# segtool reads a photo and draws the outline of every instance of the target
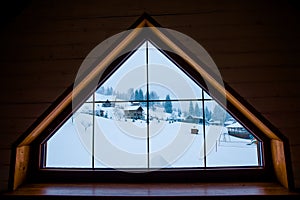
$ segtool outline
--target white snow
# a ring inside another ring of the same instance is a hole
[[[225,127],[229,128],[243,128],[241,124],[237,122],[234,123]]]
[[[206,166],[210,167],[225,166],[258,166],[257,144],[253,144],[249,145],[251,141],[234,137],[227,134],[226,128],[219,126],[205,126],[206,131],[206,149],[204,152],[204,147],[203,126],[190,123],[176,122],[171,123],[167,121],[159,120],[152,120],[149,125],[149,168],[159,168],[166,167],[170,168],[183,167],[204,167],[204,156],[206,152]],[[94,151],[96,160],[95,167],[102,168],[110,167],[115,168],[148,168],[147,123],[142,120],[117,120],[95,116],[95,124]],[[79,113],[74,118],[72,123],[72,118],[67,121],[61,128],[47,143],[47,148],[46,167],[91,167],[92,159],[92,124],[92,115]],[[198,128],[198,134],[191,134],[191,128]],[[114,108],[106,108],[111,116]]]

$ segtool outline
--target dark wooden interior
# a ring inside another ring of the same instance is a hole
[[[300,76],[299,46],[300,42],[300,5],[294,0],[280,0],[276,1],[266,0],[243,1],[233,0],[223,1],[211,0],[163,1],[113,0],[109,1],[85,0],[68,0],[56,1],[20,0],[3,6],[4,10],[1,16],[1,52],[0,56],[1,70],[0,77],[2,96],[1,100],[0,163],[0,192],[6,192],[9,184],[9,174],[12,163],[12,144],[26,132],[74,81],[78,70],[85,57],[95,46],[111,36],[129,28],[145,11],[164,27],[176,30],[193,38],[207,50],[219,68],[224,81],[248,103],[279,132],[283,135],[285,141],[275,140],[271,142],[274,166],[284,159],[290,164],[286,168],[279,165],[274,171],[278,178],[285,169],[289,171],[293,192],[276,183],[226,183],[225,179],[223,185],[212,183],[175,184],[153,185],[100,184],[92,185],[86,184],[72,186],[44,184],[26,185],[13,193],[6,193],[6,198],[33,197],[39,198],[50,190],[49,196],[55,192],[56,198],[67,198],[72,193],[82,197],[102,195],[109,197],[119,197],[128,198],[133,191],[135,197],[190,197],[231,198],[254,197],[261,198],[265,195],[276,198],[286,197],[297,198],[298,194],[294,192],[300,189],[300,159],[298,155],[300,148],[299,124]],[[23,153],[29,151],[26,145],[14,152],[26,163],[28,159]],[[286,153],[284,157],[279,156],[283,148]],[[286,186],[284,181],[288,177],[282,177],[281,183]],[[284,141],[288,147],[283,146]],[[23,168],[21,162],[19,168]]]

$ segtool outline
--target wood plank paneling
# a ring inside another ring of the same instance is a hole
[[[273,112],[271,113],[288,112],[300,112],[300,108],[299,104],[300,100],[300,96],[296,97],[274,97],[254,98],[248,98],[248,102],[254,106],[256,108],[262,113],[268,113]]]
[[[0,152],[1,159],[0,166],[0,191],[3,191],[8,189],[8,185],[9,173],[10,165],[9,158],[8,158],[10,155],[10,149],[2,149],[1,147]]]
[[[0,55],[0,61],[15,61],[52,60],[75,59],[84,59],[85,57],[98,43],[77,44],[53,46],[33,46],[29,48],[20,46],[11,47],[1,54]],[[281,52],[277,51],[273,52],[234,52],[236,53],[228,52],[212,52],[208,50],[208,51],[214,59],[215,63],[221,68],[228,67],[253,66],[262,66],[271,65],[275,66],[280,65],[285,66],[283,65],[292,66],[299,65],[300,63],[299,59],[296,58],[300,56],[300,51],[290,52]]]
[[[300,121],[300,117],[299,119],[300,112],[273,112],[271,113],[265,113],[263,114],[271,123],[276,125],[277,127],[286,128],[294,128],[299,127]],[[293,137],[297,137],[297,135],[286,135],[292,139]]]
[[[278,66],[274,65],[276,66],[263,67],[263,66],[259,67],[254,70],[253,71],[253,67],[249,66],[233,68],[219,68],[223,79],[227,82],[231,83],[258,82],[273,82],[277,81],[279,82],[288,81],[292,81],[296,82],[299,80],[300,72],[300,68],[296,66]]]
[[[247,99],[249,98],[268,97],[298,97],[299,95],[300,84],[298,84],[298,81],[274,81],[270,82],[261,82],[239,83],[232,83],[228,82],[232,88],[236,90],[242,96]]]
[[[245,26],[254,25],[258,27],[264,27],[275,28],[279,26],[285,26],[297,30],[297,27],[292,27],[297,21],[292,14],[288,13],[290,11],[282,9],[280,11],[285,15],[271,15],[272,11],[267,9],[265,11],[261,10],[247,10],[243,9],[233,10],[228,10],[224,9],[222,10],[213,10],[205,12],[198,11],[198,12],[183,13],[171,14],[157,14],[153,15],[155,19],[161,23],[161,25],[171,27],[175,29],[182,27],[192,28],[198,28],[210,26],[220,26],[222,27],[227,25],[234,26],[239,26],[241,27]],[[196,21],[190,20],[185,20],[189,17],[198,19]],[[295,33],[288,33],[283,30],[281,30],[282,33],[296,35]],[[270,34],[279,34],[277,33],[267,33]],[[277,12],[276,10],[272,12]],[[176,21],[173,19],[176,18]]]
[[[22,85],[27,87],[28,88],[37,88],[46,87],[46,88],[50,87],[55,87],[57,88],[62,87],[66,87],[70,86],[70,82],[74,82],[75,78],[75,77],[72,73],[71,75],[65,74],[60,74],[56,73],[51,75],[50,73],[37,73],[35,77],[27,76],[15,76],[14,82],[13,80],[12,82],[11,77],[4,77],[0,80],[0,84],[4,84],[7,83],[14,84],[14,85],[9,87],[10,91],[14,87],[22,86]],[[57,77],[57,81],[55,81],[50,77],[54,77],[55,76]]]
[[[88,33],[92,31],[96,31],[105,33],[108,38],[113,32],[117,33],[124,30],[128,29],[131,24],[135,21],[138,16],[129,16],[123,15],[121,24],[117,17],[100,17],[90,18],[68,19],[63,19],[55,20],[47,18],[30,17],[22,16],[11,29],[17,29],[17,31],[12,33],[15,35],[30,34],[37,35],[39,38],[36,40],[47,43],[47,41],[40,41],[45,35],[53,33],[58,34],[62,32],[71,32],[75,34],[79,32],[84,32]],[[63,39],[62,41],[57,40],[55,44],[66,44]],[[82,38],[85,36],[80,36],[78,37]],[[29,20],[32,23],[28,23]],[[40,36],[36,34],[42,34]],[[100,33],[100,38],[102,35]]]
[[[295,51],[299,51],[299,46],[295,43],[295,39],[290,39],[291,35],[286,34],[287,37],[281,37],[283,33],[278,33],[277,31],[271,32],[268,29],[259,31],[257,25],[247,25],[243,26],[239,25],[224,25],[220,26],[206,25],[199,27],[168,27],[185,33],[193,38],[197,38],[200,44],[204,46],[209,51],[217,53],[229,52],[233,53],[246,52],[264,52],[268,51],[272,52],[276,51],[280,52]],[[49,48],[56,46],[75,46],[80,44],[85,45],[88,43],[96,45],[108,37],[127,29],[128,27],[121,29],[119,28],[114,31],[104,31],[103,28],[99,30],[93,30],[93,28],[85,27],[77,31],[68,30],[60,32],[24,33],[17,32],[8,36],[11,40],[2,39],[2,44],[10,48],[11,51],[15,50],[19,47],[29,48],[30,47],[34,48],[47,46]],[[192,32],[193,29],[199,29],[199,32]],[[265,40],[266,36],[270,39]],[[114,20],[115,24],[118,20]],[[89,31],[85,30],[87,29],[92,29]]]
[[[296,188],[299,188],[300,186],[299,187],[300,181],[300,159],[299,155],[300,149],[300,143],[296,144],[298,145],[291,145],[291,158],[293,162],[292,161],[293,174],[295,182],[295,184],[294,182]],[[294,136],[293,138],[295,138]]]
[[[50,60],[73,59],[81,59],[83,60],[88,53],[95,47],[95,44],[77,45],[79,44],[69,44],[71,45],[53,46],[33,46],[29,48],[27,47],[13,47],[9,48],[4,52],[0,55],[0,60],[3,61],[8,61],[12,60],[17,61],[46,60]]]
[[[67,74],[76,74],[80,65],[81,65],[82,61],[82,59],[63,59],[61,60],[40,60],[26,61],[18,62],[17,60],[13,60],[9,62],[0,62],[1,66],[6,66],[2,68],[1,67],[1,72],[0,76],[5,76],[5,74],[9,75],[10,76],[19,76],[24,75],[28,76],[28,75],[48,73]]]
[[[27,118],[22,115],[21,117],[17,118],[4,118],[0,120],[1,132],[0,130],[1,135],[4,134],[14,134],[19,135],[23,132],[34,122],[36,118]],[[4,138],[6,138],[5,136]]]
[[[0,164],[0,170],[1,168],[0,177],[0,182],[3,181],[8,181],[9,177],[9,164],[5,164],[4,166],[4,164]]]
[[[213,11],[236,10],[251,11],[260,10],[264,15],[265,11],[279,10],[283,12],[288,8],[287,4],[275,2],[271,7],[269,1],[263,2],[253,1],[249,2],[245,2],[233,0],[222,2],[214,0],[208,2],[204,1],[200,1],[188,0],[183,3],[179,1],[172,1],[172,3],[167,2],[151,2],[134,0],[130,2],[125,2],[121,0],[117,0],[110,2],[101,2],[101,6],[90,6],[93,5],[97,5],[98,1],[94,0],[88,0],[86,4],[84,4],[80,1],[72,1],[72,4],[68,1],[61,2],[55,1],[47,2],[49,1],[36,2],[23,15],[29,15],[37,17],[51,18],[55,19],[68,18],[80,18],[78,17],[93,18],[107,16],[115,16],[117,17],[129,15],[140,15],[140,12],[146,11],[155,14],[164,14],[168,13],[174,15],[182,13],[215,12]],[[277,21],[282,21],[279,16]],[[55,8],[55,13],[51,12]],[[276,15],[272,15],[273,18],[277,16]]]
[[[0,180],[0,191],[7,191],[8,190],[7,181],[8,180]]]
[[[300,137],[294,137],[300,134],[300,124],[299,124],[293,127],[280,127],[279,130],[285,135],[290,137],[289,140],[290,145],[292,146],[296,145],[300,145]]]
[[[18,104],[25,103],[23,104],[36,103],[52,103],[53,99],[57,99],[65,90],[66,88],[62,86],[60,87],[47,86],[39,85],[38,89],[33,87],[31,88],[28,87],[30,86],[26,86],[27,88],[20,86],[17,88],[8,88],[4,90],[2,90],[6,95],[0,99],[0,104]],[[15,96],[18,98],[11,98],[11,96]]]
[[[300,60],[296,58],[300,57],[300,52],[291,52],[283,53],[277,52],[265,53],[259,52],[261,53],[240,53],[222,54],[218,54],[211,52],[211,56],[213,57],[216,64],[222,68],[225,67],[233,67],[254,66],[255,69],[255,67],[272,65],[274,66],[279,65],[283,66],[288,65],[294,65],[299,66],[300,64]]]
[[[0,165],[6,166],[4,165],[7,165],[7,167],[10,162],[10,155],[11,151],[10,148],[6,148],[2,147],[0,149],[0,158],[1,156]],[[0,175],[2,176],[4,175]],[[1,180],[1,177],[0,178]]]
[[[40,103],[36,104],[34,103],[32,104],[1,104],[0,106],[0,110],[3,112],[0,112],[0,119],[21,118],[19,119],[26,118],[37,118],[52,104],[46,103]]]

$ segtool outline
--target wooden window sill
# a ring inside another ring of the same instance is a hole
[[[290,191],[276,183],[263,183],[249,182],[245,183],[239,182],[240,183],[233,182],[235,183],[142,183],[138,184],[112,183],[51,183],[27,184],[14,191],[5,193],[4,197],[26,197],[30,198],[37,197],[43,197],[47,196],[56,197],[62,196],[63,197],[105,197],[109,198],[132,197],[139,197],[141,198],[146,197],[159,198],[164,197],[168,198],[170,197],[183,198],[194,197],[198,198],[203,197],[244,197],[248,196],[253,197],[263,197],[267,196],[276,198],[283,197],[290,197],[293,199],[299,198],[300,193]]]

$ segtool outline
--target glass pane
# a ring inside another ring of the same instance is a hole
[[[212,99],[212,97],[204,91],[203,90],[204,94],[204,97],[202,98],[207,99]]]
[[[259,166],[258,157],[258,147],[259,143],[257,139],[251,134],[239,123],[227,112],[222,108],[214,101],[205,101],[205,115],[208,120],[209,124],[208,126],[205,126],[206,141],[206,157],[207,167],[228,166]]]
[[[137,104],[129,102],[125,102],[123,103],[116,103],[110,106],[98,106],[100,115],[95,117],[95,168],[147,168],[147,124],[145,120],[145,112],[146,108]]]
[[[149,94],[154,93],[157,95],[149,97],[149,99],[161,100],[165,100],[167,95],[173,100],[176,99],[198,99],[202,98],[201,89],[197,84],[193,81],[183,72],[169,59],[156,48],[148,41],[148,45],[149,49],[148,52],[149,62],[148,66],[149,90]]]
[[[120,66],[118,70],[112,74],[96,92],[95,99],[97,101],[114,101],[118,100],[125,101],[130,101],[143,100],[144,96],[146,90],[144,90],[142,95],[140,89],[146,86],[146,55],[145,44],[138,49]],[[140,92],[140,93],[136,94],[135,92]]]
[[[175,168],[177,167],[181,168],[188,167],[204,167],[203,144],[203,120],[201,102],[177,101],[171,102],[158,102],[158,104],[150,108],[149,112],[150,124],[149,122],[150,140],[150,168]],[[172,112],[168,112],[168,107],[172,106]],[[193,113],[189,112],[193,110]]]
[[[46,167],[93,168],[139,169],[152,168],[179,168],[202,167],[235,166],[259,166],[260,146],[262,144],[205,92],[196,84],[171,61],[148,41],[136,50],[130,58],[98,88],[94,94],[78,110],[46,143]],[[146,65],[148,51],[149,65]],[[149,51],[145,50],[148,43]],[[148,96],[150,102],[146,102]]]
[[[84,168],[92,168],[92,144],[93,114],[92,103],[86,103],[81,106],[77,112],[73,114],[71,118],[67,120],[61,128],[47,141],[46,146],[47,147],[46,154],[46,167]]]

